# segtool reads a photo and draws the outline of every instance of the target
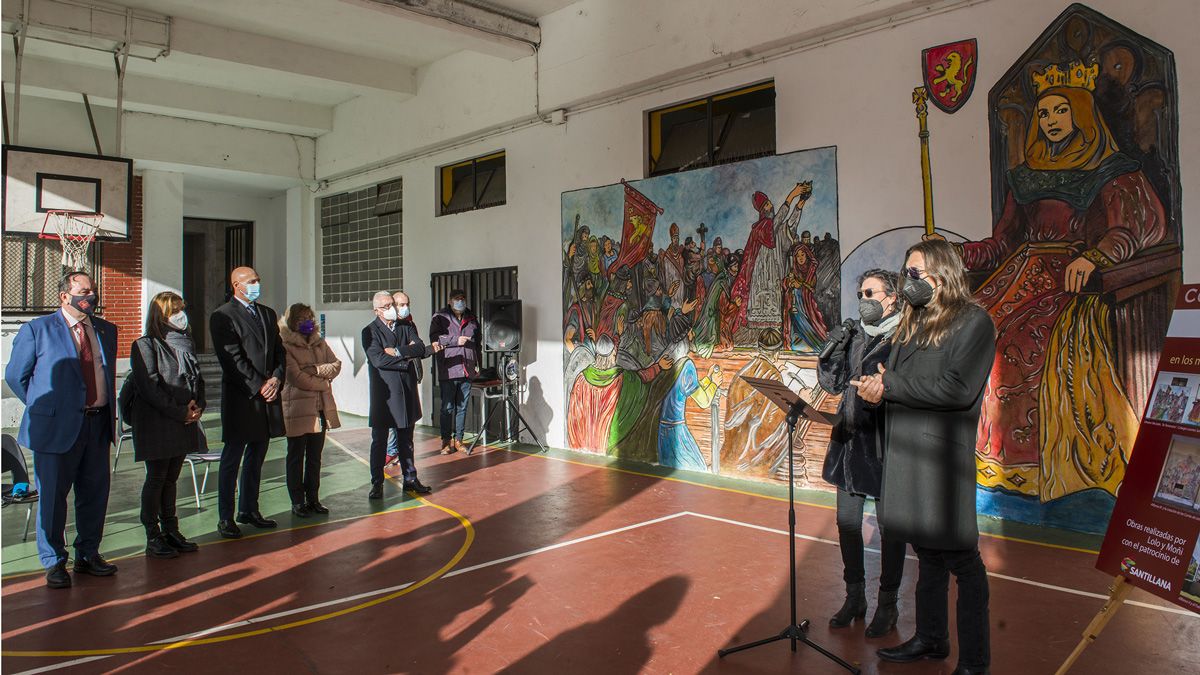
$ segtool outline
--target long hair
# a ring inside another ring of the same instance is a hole
[[[171,291],[165,291],[157,294],[151,301],[148,307],[145,333],[150,336],[164,341],[167,334],[172,328],[168,322],[168,318],[186,307],[186,303],[181,296]]]
[[[920,347],[939,346],[949,334],[952,326],[963,310],[976,303],[970,294],[963,261],[951,244],[940,240],[932,240],[922,242],[909,248],[905,255],[905,262],[915,252],[921,252],[924,258],[926,274],[939,282],[932,300],[923,307],[915,307],[907,303],[903,303],[900,324],[892,340],[898,344],[913,341]],[[906,270],[901,270],[901,281],[906,277]]]

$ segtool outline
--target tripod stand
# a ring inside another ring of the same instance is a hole
[[[781,382],[756,378],[742,378],[781,408],[788,411],[786,422],[788,426],[789,540],[790,614],[790,623],[777,635],[729,648],[718,650],[719,657],[782,640],[790,640],[792,653],[797,651],[797,642],[802,642],[849,671],[857,675],[860,670],[808,638],[809,623],[807,619],[797,622],[795,539],[796,541],[796,523],[794,495],[794,430],[801,416],[825,423],[834,421],[814,409]]]
[[[505,436],[502,442],[509,443],[519,442],[519,436],[522,424],[543,453],[547,450],[520,411],[512,399],[512,388],[519,376],[515,355],[510,355],[505,359],[501,368],[499,384],[502,390],[502,397],[506,413]],[[488,414],[479,432],[475,437],[466,451],[469,456],[479,443],[493,416],[501,406],[494,406]],[[514,431],[512,422],[512,416],[517,417],[518,423]]]

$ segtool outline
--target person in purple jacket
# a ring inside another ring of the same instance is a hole
[[[446,455],[466,448],[462,442],[471,383],[477,372],[480,326],[473,312],[467,307],[465,291],[455,288],[449,295],[449,303],[433,316],[429,333],[430,344],[439,343],[444,349],[434,357],[441,394],[441,412],[440,425],[442,440],[441,454]]]

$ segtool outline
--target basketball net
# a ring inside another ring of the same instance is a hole
[[[87,271],[88,252],[104,219],[104,213],[84,213],[56,210],[47,211],[42,231],[39,236],[46,239],[58,239],[62,247],[62,266],[71,271]]]

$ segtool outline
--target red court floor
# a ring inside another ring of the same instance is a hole
[[[199,553],[168,562],[127,557],[115,579],[77,577],[71,591],[48,591],[40,574],[9,578],[3,584],[3,672],[368,673],[844,673],[803,644],[794,655],[783,642],[718,659],[717,648],[778,633],[788,622],[786,503],[773,498],[574,461],[567,455],[545,456],[499,450],[440,458],[432,438],[417,447],[423,480],[436,489],[427,501],[391,494],[386,512],[366,514],[366,468],[361,466],[363,515],[232,541],[210,540]],[[1109,579],[1094,569],[1091,553],[984,536],[981,547],[991,573],[994,673],[1050,674],[1077,643],[1081,631],[1101,605]],[[811,639],[872,673],[950,673],[956,660],[905,665],[880,663],[873,652],[911,635],[916,561],[906,566],[900,635],[867,641],[862,623],[834,632],[825,623],[843,597],[833,512],[825,506],[797,507],[800,616],[812,619]],[[1194,672],[1200,659],[1200,618],[1137,591],[1073,673]],[[325,452],[366,456],[369,432],[355,430],[333,433]],[[869,552],[868,575],[878,575],[878,554]]]

